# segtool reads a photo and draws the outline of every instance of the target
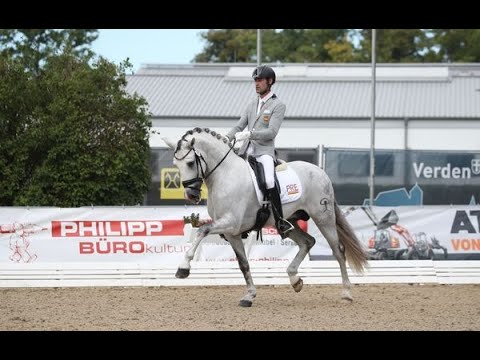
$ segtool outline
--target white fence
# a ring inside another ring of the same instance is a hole
[[[236,262],[197,262],[193,261],[190,276],[186,279],[175,279],[176,265],[150,265],[134,263],[82,263],[4,264],[0,265],[0,287],[74,287],[97,286],[201,286],[224,285],[246,285]],[[445,284],[480,284],[480,261],[441,261],[423,260],[411,261],[370,261],[370,268],[361,275],[348,270],[351,282],[356,284],[377,283],[422,283]],[[306,284],[341,284],[341,276],[337,261],[306,261],[300,265],[299,274]],[[290,285],[286,271],[287,263],[271,262],[251,262],[251,272],[256,285]]]

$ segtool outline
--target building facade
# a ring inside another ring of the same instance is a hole
[[[376,202],[382,203],[383,192],[403,191],[408,198],[415,185],[422,191],[421,204],[479,203],[480,199],[480,121],[480,64],[377,64],[376,77],[375,139],[376,157]],[[278,77],[273,90],[287,106],[284,122],[275,142],[281,157],[289,161],[299,159],[315,163],[324,168],[331,177],[341,204],[358,204],[368,197],[368,183],[369,163],[365,163],[365,155],[369,152],[371,140],[371,64],[271,64]],[[250,99],[256,95],[251,75],[255,64],[194,64],[190,65],[146,65],[135,74],[128,77],[127,92],[140,94],[148,100],[154,131],[151,137],[153,181],[145,205],[183,204],[183,190],[172,166],[173,154],[162,141],[162,136],[178,139],[188,130],[195,127],[208,128],[224,134],[234,125]],[[439,192],[443,188],[452,188],[452,195],[447,191]],[[429,184],[431,193],[424,193]]]

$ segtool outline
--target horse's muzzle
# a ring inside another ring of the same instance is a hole
[[[185,199],[188,201],[193,203],[194,204],[198,204],[201,200],[201,194],[200,189],[185,188]]]
[[[182,183],[185,189],[185,199],[195,204],[198,204],[201,200],[201,188],[203,181],[201,178],[196,178],[194,179],[185,181]]]

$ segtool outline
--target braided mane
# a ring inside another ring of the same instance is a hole
[[[223,140],[224,143],[227,144],[227,139],[219,133],[212,131],[208,128],[203,128],[196,127],[196,128],[186,131],[186,132],[181,138],[178,142],[177,145],[175,152],[177,152],[181,147],[181,142],[186,141],[186,137],[189,135],[193,135],[195,131],[197,133],[201,133],[203,132],[211,135],[215,138],[219,140]]]

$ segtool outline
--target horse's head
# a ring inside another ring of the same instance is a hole
[[[174,150],[174,156],[173,163],[179,170],[183,185],[185,189],[184,195],[186,200],[191,202],[197,204],[201,201],[200,189],[202,185],[203,181],[202,175],[203,169],[201,162],[202,157],[195,148],[195,137],[191,136],[187,132],[176,144],[168,138],[163,138],[163,140],[168,146]]]
[[[173,163],[179,170],[183,185],[185,189],[185,199],[196,204],[201,201],[201,187],[204,179],[208,178],[229,153],[232,147],[226,147],[227,139],[215,132],[207,128],[204,129],[196,128],[186,132],[177,143],[167,138],[162,138],[165,143],[174,151],[174,156]],[[209,154],[211,157],[216,150],[222,158],[218,162],[216,166],[211,165],[209,169],[205,158],[206,144],[210,144],[209,148],[215,151],[209,150]]]

